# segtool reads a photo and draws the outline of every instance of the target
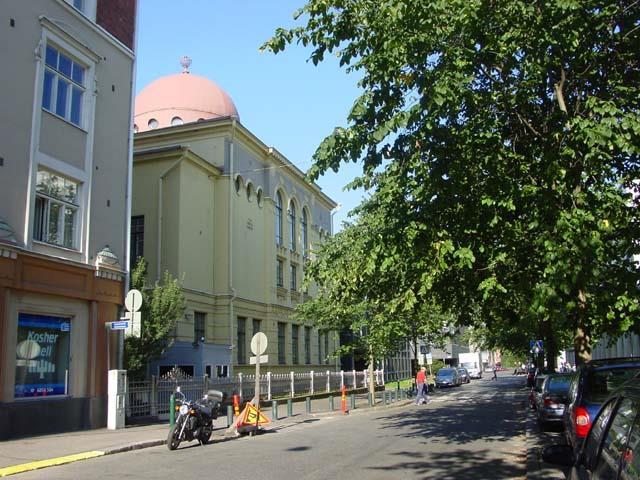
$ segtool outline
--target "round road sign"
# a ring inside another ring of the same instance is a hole
[[[128,311],[133,312],[137,312],[140,308],[142,304],[142,296],[141,292],[135,289],[131,289],[127,294],[125,298],[125,306]]]
[[[251,350],[253,354],[257,356],[262,355],[266,351],[268,342],[267,337],[263,332],[258,332],[252,337],[251,344]]]

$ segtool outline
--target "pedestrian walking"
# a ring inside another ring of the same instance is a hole
[[[496,380],[497,382],[497,368],[494,364],[493,369],[493,376],[492,380]]]
[[[416,405],[428,403],[428,398],[426,392],[427,386],[426,371],[426,367],[421,367],[416,376],[417,391],[415,403]]]

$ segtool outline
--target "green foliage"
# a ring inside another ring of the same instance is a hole
[[[337,171],[343,162],[362,162],[362,176],[351,183],[369,190],[370,197],[356,212],[360,220],[335,240],[314,272],[316,280],[338,283],[346,292],[338,298],[330,286],[326,298],[339,317],[347,318],[348,310],[367,299],[368,323],[383,330],[370,333],[388,339],[403,333],[402,314],[412,314],[423,305],[444,305],[460,322],[486,328],[488,345],[500,345],[518,351],[528,348],[528,338],[544,338],[563,346],[572,339],[580,356],[588,358],[590,338],[638,329],[638,269],[632,258],[639,253],[638,191],[640,140],[640,51],[639,3],[630,2],[563,1],[559,2],[438,0],[381,2],[368,0],[309,0],[296,16],[307,24],[288,30],[280,29],[262,48],[278,53],[294,42],[310,48],[314,65],[328,54],[337,55],[346,71],[359,73],[362,95],[355,100],[346,125],[338,127],[318,146],[309,175],[313,180],[329,169]]]
[[[125,350],[124,363],[130,377],[138,379],[146,376],[146,370],[149,362],[160,357],[172,343],[176,322],[183,315],[185,307],[185,299],[179,283],[169,272],[165,272],[161,283],[156,284],[153,288],[148,288],[145,279],[147,264],[142,257],[131,272],[131,287],[140,291],[144,297],[141,309],[142,325],[140,338],[129,336],[125,338]]]

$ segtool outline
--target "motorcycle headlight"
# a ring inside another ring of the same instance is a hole
[[[180,414],[182,415],[186,415],[189,411],[189,407],[186,405],[181,405],[179,411]]]

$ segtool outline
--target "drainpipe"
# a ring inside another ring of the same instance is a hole
[[[134,113],[133,106],[135,102],[135,83],[137,67],[137,61],[135,57],[132,62],[131,77],[131,86],[129,106],[129,133],[128,138],[126,192],[125,242],[124,263],[125,275],[124,290],[125,297],[130,287],[130,242],[131,224],[132,202],[133,153],[134,143],[134,134],[133,130],[134,118]],[[119,342],[118,369],[124,369],[124,331],[121,330],[119,334]],[[137,35],[134,44],[134,52],[137,52]],[[139,25],[139,16],[136,17],[136,32]]]
[[[230,158],[229,163],[229,186],[228,199],[229,203],[228,228],[228,276],[230,300],[229,301],[229,342],[231,351],[234,340],[233,330],[234,332],[234,310],[233,306],[236,296],[236,292],[233,286],[233,206],[234,176],[235,132],[237,123],[237,119],[233,116],[231,126]],[[230,368],[233,363],[231,360]],[[233,351],[230,353],[233,355]]]
[[[162,236],[162,226],[163,196],[163,181],[165,176],[169,174],[172,170],[180,164],[184,158],[184,146],[183,148],[183,152],[179,160],[175,162],[159,176],[158,195],[158,216],[157,220],[158,224],[157,249],[157,270],[156,274],[158,283],[161,279],[161,258]]]

